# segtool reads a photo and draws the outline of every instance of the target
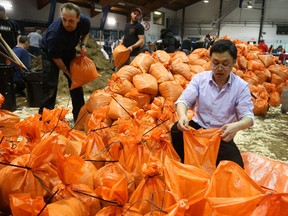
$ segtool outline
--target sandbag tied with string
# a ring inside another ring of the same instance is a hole
[[[73,59],[70,64],[70,70],[72,83],[70,88],[71,90],[82,86],[92,81],[101,76],[98,72],[95,64],[92,60],[87,57],[84,51],[81,51],[81,55]]]
[[[40,196],[44,196],[48,193],[51,180],[57,176],[56,172],[52,168],[50,162],[53,157],[52,151],[54,147],[58,141],[57,137],[53,136],[47,136],[42,139],[35,147],[30,154],[26,154],[18,157],[9,164],[4,164],[7,166],[0,170],[0,211],[5,212],[10,212],[9,201],[9,195],[17,193],[30,193],[32,197]]]

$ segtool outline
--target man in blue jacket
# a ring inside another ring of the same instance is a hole
[[[66,3],[61,6],[60,13],[61,11],[61,17],[59,18],[50,25],[40,41],[40,46],[42,53],[43,75],[43,100],[38,113],[42,114],[44,108],[53,109],[56,101],[59,70],[62,70],[68,81],[69,89],[71,86],[71,79],[69,66],[71,61],[76,57],[76,51],[75,47],[80,43],[81,49],[84,49],[87,38],[90,28],[90,21],[87,17],[80,13],[80,8],[74,4],[70,3]],[[76,121],[81,107],[85,104],[83,89],[84,88],[80,87],[69,91],[72,101],[73,110],[72,110],[74,121]]]

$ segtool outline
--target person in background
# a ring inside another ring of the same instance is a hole
[[[15,21],[11,19],[6,15],[6,11],[4,7],[1,4],[0,6],[0,32],[2,36],[5,41],[9,46],[11,49],[17,45],[17,39],[19,38],[20,34],[20,30],[18,25]],[[0,51],[6,54],[8,54],[4,44],[0,43]],[[0,64],[6,64],[6,60],[4,57],[0,56]]]
[[[144,45],[144,29],[143,25],[139,22],[142,16],[142,12],[140,8],[133,8],[131,12],[131,20],[125,26],[124,35],[122,38],[121,43],[131,51],[129,60],[123,65],[131,64],[129,63],[141,52],[140,48]]]
[[[183,51],[186,55],[190,54],[192,48],[192,44],[190,39],[186,38],[188,39],[185,39],[182,43],[181,47],[181,51]]]
[[[267,53],[269,50],[268,45],[266,44],[264,39],[261,39],[259,42],[258,47],[262,52],[263,53]]]
[[[60,70],[62,71],[67,79],[69,88],[72,86],[69,66],[71,62],[76,56],[76,51],[75,47],[80,44],[81,49],[85,49],[85,45],[88,38],[87,36],[90,29],[90,22],[89,18],[80,13],[80,8],[76,5],[72,3],[63,3],[60,9],[61,17],[56,20],[48,27],[47,31],[43,34],[42,39],[39,44],[42,52],[43,82],[43,100],[39,109],[39,113],[42,114],[44,108],[53,109],[56,101],[59,71]],[[69,91],[72,101],[73,110],[72,110],[74,121],[76,121],[81,107],[85,104],[84,97],[83,88],[79,87]]]
[[[110,62],[111,62],[112,54],[112,48],[113,42],[109,36],[105,41],[104,44],[104,49],[108,55],[109,57]]]
[[[176,48],[176,44],[174,36],[171,30],[169,29],[161,29],[160,35],[160,39],[162,39],[161,48],[163,50],[167,52],[168,53],[174,53]]]
[[[221,39],[214,43],[210,50],[210,58],[212,71],[208,71],[195,75],[176,102],[175,101],[179,121],[174,124],[171,129],[172,142],[175,149],[179,155],[183,163],[184,159],[184,151],[183,132],[189,130],[189,126],[198,129],[203,128],[207,129],[212,128],[219,128],[222,132],[220,146],[216,163],[217,166],[221,160],[229,160],[239,164],[243,169],[244,165],[240,152],[233,140],[238,131],[243,130],[252,126],[254,121],[253,105],[249,88],[249,84],[239,77],[235,75],[231,71],[237,59],[237,49],[233,42],[229,40]],[[195,115],[191,121],[188,120],[187,111],[190,107],[195,107]],[[194,104],[197,104],[196,109]]]
[[[42,55],[41,54],[41,49],[39,47],[39,43],[42,38],[41,33],[41,29],[40,31],[39,29],[34,32],[29,33],[28,36],[30,40],[30,46],[28,50],[30,53],[36,56]]]
[[[270,45],[269,49],[268,50],[269,53],[273,53],[274,47],[273,49],[273,45]]]
[[[284,50],[282,45],[280,45],[276,48],[278,49],[274,49],[273,53],[278,54],[285,53],[285,48]]]
[[[30,65],[31,61],[31,57],[28,52],[29,44],[30,46],[29,37],[27,36],[23,36],[23,35],[19,37],[18,43],[13,49],[14,52],[21,61],[29,71],[31,70],[31,66]],[[16,96],[25,97],[25,91],[24,93],[25,87],[25,83],[23,79],[23,71],[17,66],[14,67],[15,72],[13,76],[13,80],[15,85],[15,94]]]
[[[207,34],[204,39],[203,48],[208,49],[210,48],[211,42],[211,38],[209,34]]]

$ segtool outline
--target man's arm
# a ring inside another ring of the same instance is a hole
[[[64,63],[61,58],[53,58],[54,63],[55,63],[60,70],[62,70],[71,80],[70,72],[69,70]]]
[[[138,35],[138,41],[134,44],[128,47],[129,50],[130,48],[130,51],[133,51],[133,49],[140,47],[144,45],[144,35]]]
[[[86,35],[82,35],[80,39],[80,48],[83,49],[85,48],[88,38],[89,37],[87,33]]]

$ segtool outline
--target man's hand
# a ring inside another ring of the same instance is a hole
[[[220,135],[223,141],[228,142],[232,140],[235,136],[236,134],[239,130],[237,126],[237,123],[230,123],[225,125],[220,128],[220,131],[223,131],[223,133],[224,134]]]
[[[133,47],[131,46],[130,45],[127,49],[130,50],[131,53],[133,51]]]
[[[186,115],[184,115],[180,117],[179,116],[179,120],[177,126],[178,129],[183,132],[189,130],[189,121]]]

